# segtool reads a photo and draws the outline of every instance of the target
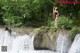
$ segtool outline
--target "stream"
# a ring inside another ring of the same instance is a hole
[[[34,43],[33,45],[35,35],[33,34],[35,33],[30,33],[28,36],[27,34],[21,35],[14,31],[13,30],[10,34],[7,30],[1,29],[0,30],[0,53],[80,53],[80,34],[77,34],[72,44],[71,45],[71,41],[69,37],[70,36],[69,33],[65,32],[62,31],[58,32],[58,35],[56,39],[56,51],[55,52],[51,50],[35,50],[34,47]]]

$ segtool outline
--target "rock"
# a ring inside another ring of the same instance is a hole
[[[51,32],[50,28],[48,27],[41,27],[37,34],[36,35],[34,39],[34,45],[35,49],[39,49],[37,50],[41,49],[40,50],[44,49],[45,50],[50,50],[48,49],[52,50],[54,50],[52,49],[56,47],[54,47],[55,45],[55,39],[53,39],[53,35],[54,36]]]

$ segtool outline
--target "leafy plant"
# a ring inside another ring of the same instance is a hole
[[[69,19],[69,18],[64,16],[60,16],[58,19],[58,27],[60,28],[64,28],[68,29],[72,28],[73,24],[72,26],[73,21]]]
[[[71,34],[72,40],[73,40],[75,36],[79,33],[80,33],[80,28],[78,27],[73,27],[72,31],[71,29]]]

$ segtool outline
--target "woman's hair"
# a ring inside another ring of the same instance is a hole
[[[53,7],[53,10],[55,10],[59,7],[54,6],[56,7]]]

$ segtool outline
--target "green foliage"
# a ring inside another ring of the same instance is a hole
[[[72,40],[73,40],[75,36],[79,33],[80,33],[80,28],[78,27],[73,27],[72,31],[71,29],[71,34]]]
[[[14,26],[12,25],[19,26],[24,25],[31,26],[36,25],[34,26],[39,26],[39,27],[43,25],[47,25],[47,21],[48,22],[51,22],[49,23],[48,23],[50,27],[50,24],[52,28],[53,25],[53,21],[52,16],[53,6],[58,6],[58,10],[60,14],[60,15],[69,16],[70,11],[72,14],[73,12],[73,16],[76,17],[77,17],[78,12],[80,9],[79,10],[80,6],[80,5],[61,5],[57,4],[55,0],[45,0],[47,1],[43,0],[0,0],[0,16],[1,20],[0,21],[2,21],[6,23],[7,25],[11,25]],[[70,26],[69,26],[70,24],[69,25],[67,24],[64,23],[66,25],[62,27],[64,27],[68,26],[67,27],[72,27]],[[61,24],[58,26],[61,27],[60,25],[62,25],[64,24]],[[68,21],[64,21],[65,22],[69,22]],[[65,17],[64,20],[66,19]],[[62,23],[63,23],[63,22],[62,20]]]
[[[80,22],[80,18],[78,19],[73,19],[73,24],[79,26]]]
[[[53,18],[52,17],[51,15],[48,19],[47,24],[51,29],[53,33],[55,31],[54,22]]]
[[[7,25],[16,26],[17,27],[22,25],[22,20],[21,22],[22,18],[23,17],[13,16],[8,16],[4,17],[4,20]]]
[[[58,27],[61,28],[68,28],[66,29],[72,28],[73,24],[72,26],[73,21],[69,19],[69,18],[64,16],[60,16],[58,19]]]
[[[45,0],[3,0],[5,1],[1,0],[0,1],[0,7],[3,14],[2,18],[3,16],[3,21],[8,25],[12,24],[10,23],[15,23],[11,25],[18,25],[18,23],[21,23],[19,25],[23,25],[21,24],[26,25],[32,25],[30,26],[35,25],[40,25],[38,26],[42,25],[46,25],[47,19],[48,18],[47,15],[48,17],[51,12],[51,10],[53,3],[50,1],[52,0],[48,1],[50,0],[43,1]]]

